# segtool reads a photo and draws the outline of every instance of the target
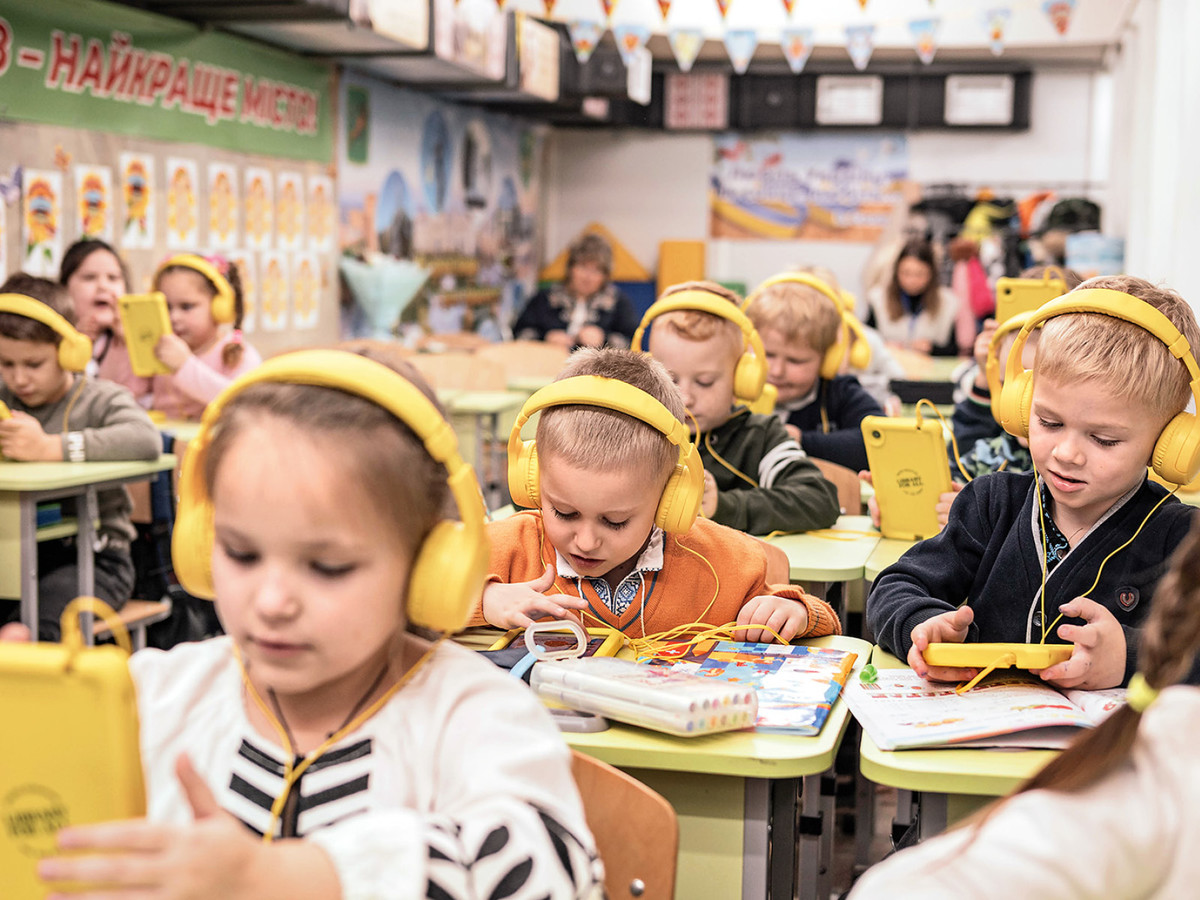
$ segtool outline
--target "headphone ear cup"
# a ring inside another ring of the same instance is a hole
[[[444,632],[456,632],[464,629],[476,601],[481,594],[488,570],[489,550],[486,541],[473,541],[462,522],[444,520],[437,523],[426,538],[413,562],[407,588],[406,613],[409,623]]]
[[[870,364],[872,358],[872,354],[870,345],[867,341],[860,337],[856,336],[851,342],[850,355],[850,363],[853,368],[860,370],[865,370]]]
[[[827,380],[833,378],[837,375],[847,351],[847,328],[844,323],[839,326],[837,340],[828,348],[823,357],[820,368],[820,377]]]
[[[214,321],[220,324],[229,324],[235,321],[236,317],[235,303],[232,297],[223,294],[219,294],[213,298],[211,305],[211,314]]]
[[[63,335],[58,350],[58,358],[59,364],[64,370],[74,372],[83,372],[92,358],[92,340],[85,335],[81,333]]]
[[[508,463],[508,483],[510,496],[514,505],[533,509],[540,508],[540,498],[538,482],[538,469],[536,440],[522,441],[520,450],[515,457],[510,453]]]
[[[172,535],[172,564],[179,582],[189,594],[211,600],[215,594],[212,578],[211,561],[214,546],[213,507],[202,482],[206,449],[192,447],[184,457],[179,484],[179,498]]]
[[[1195,415],[1187,412],[1177,414],[1167,423],[1156,442],[1152,455],[1151,466],[1163,480],[1180,485],[1187,484],[1195,478],[1200,467],[1200,433]]]
[[[1033,373],[1027,370],[1018,373],[1012,378],[1005,381],[1002,387],[1000,405],[1001,424],[1005,431],[1016,437],[1027,438],[1029,433],[1029,422],[1033,388]]]
[[[767,371],[765,360],[759,359],[756,355],[746,352],[741,355],[735,367],[734,380],[734,393],[737,398],[749,404],[759,399],[766,383]]]
[[[704,471],[697,448],[692,444],[683,464],[676,465],[662,493],[656,513],[655,523],[667,533],[684,534],[691,529],[699,513],[704,489]]]

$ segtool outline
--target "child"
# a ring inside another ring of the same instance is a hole
[[[705,469],[705,490],[701,513],[714,521],[758,536],[775,531],[799,532],[832,526],[840,513],[835,487],[824,478],[777,417],[751,413],[742,402],[756,399],[745,394],[761,391],[766,374],[765,359],[755,356],[753,327],[739,309],[740,297],[712,282],[688,282],[668,288],[644,316],[638,334],[653,320],[648,352],[664,365],[679,389]],[[738,383],[755,381],[756,389]]]
[[[703,488],[696,451],[682,422],[683,405],[663,366],[642,354],[610,349],[576,351],[555,383],[533,395],[518,417],[509,444],[509,481],[514,503],[537,508],[489,525],[492,552],[487,586],[473,624],[491,624],[501,628],[523,627],[542,615],[564,618],[583,613],[587,624],[608,625],[631,636],[656,634],[694,621],[769,627],[785,639],[838,633],[839,623],[830,606],[792,586],[768,586],[763,542],[695,516]],[[522,446],[519,430],[530,415],[542,408],[535,441]],[[773,640],[762,628],[746,627],[737,640]]]
[[[886,283],[872,286],[866,292],[867,309],[866,324],[877,328],[884,340],[890,344],[936,355],[953,355],[957,353],[954,331],[959,301],[954,292],[939,285],[933,245],[925,238],[912,238],[903,245]]]
[[[241,330],[245,307],[238,270],[218,259],[210,259],[190,254],[181,254],[169,258],[160,265],[154,276],[154,288],[165,295],[173,332],[162,336],[155,349],[156,357],[173,371],[171,375],[156,375],[153,379],[153,406],[170,418],[197,419],[207,404],[236,377],[252,369],[262,361],[255,349],[244,341]],[[233,324],[232,334],[221,336],[222,324]]]
[[[749,296],[745,312],[760,334],[768,363],[768,381],[778,389],[776,414],[786,425],[788,432],[810,456],[829,460],[856,472],[868,466],[860,422],[868,415],[884,415],[882,407],[865,391],[854,375],[838,374],[851,350],[866,354],[866,343],[852,342],[839,289],[826,280],[804,271],[771,277]]]
[[[0,399],[11,411],[11,417],[0,421],[0,450],[7,459],[20,461],[153,460],[160,454],[162,438],[127,389],[112,382],[91,380],[81,373],[91,359],[91,341],[72,326],[74,314],[66,288],[51,281],[18,272],[0,286]],[[117,610],[131,597],[135,576],[129,545],[136,534],[131,521],[131,501],[124,487],[98,491],[99,524],[94,562],[94,593]],[[59,640],[59,619],[68,602],[78,594],[78,553],[74,538],[38,542],[38,632],[44,640]],[[0,611],[0,621],[18,616],[14,603],[12,611]]]
[[[1179,685],[1200,650],[1200,532],[1194,526],[1158,589],[1141,638],[1139,673],[1130,685],[1127,703],[1096,728],[1083,733],[1068,749],[1008,799],[1001,801],[976,821],[892,857],[869,870],[856,885],[851,900],[1042,897],[1070,898],[1172,898],[1192,895],[1200,878],[1200,858],[1191,852],[1200,834],[1200,784],[1194,750],[1200,738],[1200,689]]]
[[[276,358],[236,383],[213,404],[185,460],[174,548],[176,570],[190,592],[214,597],[228,636],[135,655],[131,664],[138,692],[149,819],[69,829],[58,835],[64,857],[42,861],[39,872],[49,882],[91,877],[126,890],[164,896],[287,898],[427,897],[591,897],[598,893],[598,867],[563,743],[546,710],[527,689],[466,649],[413,634],[413,625],[448,631],[460,629],[482,581],[486,552],[478,487],[428,389],[408,366],[389,366],[342,351],[304,351]],[[462,522],[442,519],[451,495]],[[104,851],[104,860],[75,853]]]
[[[59,282],[67,288],[76,313],[78,329],[93,341],[93,359],[86,370],[90,376],[116,382],[128,388],[142,405],[150,405],[151,380],[133,374],[117,308],[118,299],[126,293],[129,280],[125,264],[112,246],[99,239],[85,239],[74,242],[65,252],[60,268]]]
[[[1029,474],[995,473],[969,483],[954,501],[945,530],[916,546],[877,578],[867,604],[867,620],[878,642],[924,676],[954,681],[974,673],[927,666],[921,653],[931,641],[1067,642],[1075,645],[1070,659],[1043,671],[1041,677],[1061,687],[1101,688],[1124,684],[1136,669],[1136,636],[1164,561],[1186,534],[1194,513],[1146,476],[1153,453],[1159,474],[1169,469],[1166,450],[1191,434],[1191,417],[1172,422],[1192,397],[1188,369],[1164,345],[1177,327],[1191,346],[1200,346],[1200,332],[1191,309],[1177,294],[1130,276],[1096,277],[1038,311],[1025,327],[1044,321],[1033,371],[1010,374],[1001,399],[1006,429],[1019,436],[1026,428],[1035,471]],[[1160,311],[1159,336],[1125,318],[1136,316],[1149,323],[1153,311]],[[1071,312],[1069,303],[1084,303],[1107,314]]]

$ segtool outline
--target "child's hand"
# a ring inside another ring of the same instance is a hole
[[[966,485],[956,482],[952,482],[952,489],[939,495],[935,508],[939,525],[943,527],[947,525],[949,512],[955,497]]]
[[[291,840],[268,846],[255,839],[247,829],[220,808],[210,790],[184,756],[176,762],[176,772],[193,812],[195,823],[184,827],[153,824],[145,820],[120,821],[63,829],[58,836],[58,847],[71,855],[43,859],[38,866],[39,877],[61,891],[56,882],[88,882],[105,887],[85,894],[89,897],[154,897],[189,900],[218,897],[228,900],[278,895],[278,891],[301,882],[314,891],[303,896],[337,895],[337,876],[329,859],[317,846]]]
[[[177,372],[192,355],[191,351],[186,342],[173,332],[161,336],[155,347],[155,356],[173,372]]]
[[[978,368],[975,378],[976,387],[987,388],[986,369],[990,341],[997,328],[997,321],[993,318],[989,318],[984,321],[982,329],[976,337],[973,347],[973,355]]]
[[[876,497],[872,494],[867,503],[867,508],[874,528],[880,529],[880,509]],[[873,485],[873,478],[872,473],[868,470],[862,470],[858,472],[858,479],[868,485]]]
[[[24,625],[18,622],[13,622],[0,627],[0,642],[30,642],[32,638],[30,630]]]
[[[545,594],[554,584],[556,573],[553,565],[547,565],[543,575],[533,581],[509,584],[492,583],[486,586],[483,593],[482,609],[485,620],[493,626],[508,629],[528,626],[536,619],[548,616],[559,619],[570,619],[581,623],[580,616],[570,611],[588,609],[587,600],[565,594],[554,594],[553,599]]]
[[[574,342],[568,334],[564,330],[556,329],[547,332],[544,337],[544,342],[550,344],[559,346],[569,350],[573,348]]]
[[[605,343],[605,332],[598,326],[593,324],[589,324],[582,327],[578,333],[575,342],[582,346],[596,348],[603,347]]]
[[[37,419],[22,411],[13,411],[10,418],[0,421],[0,452],[9,459],[23,461],[63,461],[62,439],[60,435],[47,435]]]
[[[785,430],[790,437],[798,443],[800,443],[802,439],[802,433],[798,426],[791,424],[785,424]]]
[[[808,628],[808,613],[804,604],[796,600],[779,596],[760,595],[753,598],[742,607],[736,620],[739,625],[750,626],[755,625],[766,626],[783,638],[785,643]],[[769,632],[759,628],[744,628],[734,632],[734,640],[753,642],[764,641],[773,642],[777,639]]]
[[[704,488],[702,497],[701,510],[702,515],[710,519],[715,513],[718,505],[718,489],[713,475],[709,471],[704,471]]]
[[[977,669],[937,666],[930,666],[925,662],[923,654],[930,643],[963,643],[973,620],[973,610],[968,606],[962,606],[955,610],[937,615],[914,627],[911,634],[912,645],[907,658],[908,665],[923,678],[935,681],[953,682],[970,680],[977,674]]]
[[[1124,678],[1127,650],[1124,632],[1120,624],[1108,609],[1088,598],[1077,597],[1059,607],[1064,616],[1081,618],[1087,623],[1082,626],[1063,624],[1057,630],[1058,636],[1075,644],[1071,658],[1042,671],[1039,676],[1057,687],[1091,690],[1119,686]]]

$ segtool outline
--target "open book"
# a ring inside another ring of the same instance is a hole
[[[1082,728],[1093,727],[1124,702],[1125,689],[1061,691],[1023,673],[995,672],[973,689],[961,695],[956,693],[954,684],[927,681],[908,669],[879,669],[875,683],[851,682],[844,693],[851,712],[881,750],[948,747],[1003,747],[1059,749],[1066,746]]]
[[[754,687],[759,706],[754,730],[810,736],[818,735],[858,656],[852,651],[806,646],[721,641],[669,663],[674,667],[713,680]]]

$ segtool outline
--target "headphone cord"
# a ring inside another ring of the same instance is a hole
[[[64,412],[62,432],[65,434],[70,432],[69,421],[70,414],[76,401],[80,395],[84,386],[86,379],[84,375],[81,373],[73,376],[76,382],[74,392],[69,399]]]
[[[948,425],[942,413],[932,401],[926,398],[921,398],[917,403],[915,409],[916,424],[919,430],[922,420],[920,409],[923,404],[928,405],[934,416],[939,420],[944,432],[949,434],[954,460],[959,471],[968,483],[974,478],[967,472],[961,458],[958,444],[952,426]],[[1007,465],[1007,459],[994,471],[1003,471]]]
[[[758,482],[735,467],[718,454],[711,444],[711,433],[703,433],[704,445],[717,463],[755,488],[760,486]],[[691,421],[698,439],[702,435],[696,419],[690,410],[685,408],[685,413]],[[744,408],[738,411],[735,415],[749,414],[749,410]]]

